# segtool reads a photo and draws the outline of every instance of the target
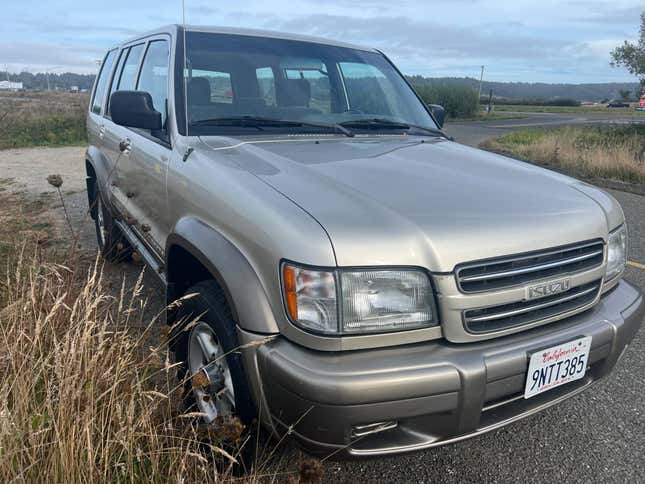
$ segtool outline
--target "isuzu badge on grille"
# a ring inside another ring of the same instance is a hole
[[[564,292],[569,290],[571,283],[570,278],[565,278],[535,285],[527,287],[526,292],[526,299],[529,300],[541,298]]]

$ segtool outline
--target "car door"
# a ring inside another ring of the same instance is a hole
[[[123,47],[119,54],[117,64],[112,79],[106,102],[104,118],[105,125],[103,142],[106,155],[110,160],[111,167],[107,183],[113,208],[125,219],[129,219],[129,199],[133,193],[126,174],[129,170],[131,150],[127,149],[127,142],[131,137],[132,132],[129,128],[115,124],[111,119],[110,112],[110,97],[116,90],[135,90],[137,77],[142,56],[145,49],[145,42]]]
[[[98,177],[99,182],[104,182],[112,165],[109,155],[106,153],[104,141],[105,135],[105,125],[104,112],[106,99],[106,95],[116,58],[118,53],[118,49],[113,49],[107,53],[101,66],[95,85],[89,107],[87,119],[88,139],[88,144],[91,150],[99,155],[94,157],[94,162]],[[102,193],[106,194],[106,190],[102,189]]]
[[[167,36],[149,38],[146,44],[135,86],[136,90],[148,92],[151,96],[154,109],[162,113],[162,129],[157,131],[138,129],[129,129],[126,137],[119,140],[120,145],[126,144],[127,162],[121,166],[119,173],[126,196],[126,208],[131,228],[161,262],[164,258],[165,241],[170,230],[168,217],[166,189],[166,175],[172,151],[167,129],[167,105],[168,99],[170,43]]]

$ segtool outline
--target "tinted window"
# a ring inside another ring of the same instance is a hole
[[[111,50],[106,56],[102,64],[101,69],[96,81],[96,86],[92,106],[92,113],[101,114],[107,84],[112,68],[117,50]]]
[[[162,122],[165,122],[166,116],[166,103],[168,95],[168,74],[169,68],[168,63],[169,55],[168,42],[164,40],[150,42],[142,66],[137,90],[149,92],[152,96],[154,109],[162,113]]]
[[[285,79],[301,79],[307,81],[309,92],[309,100],[308,107],[318,110],[323,113],[331,113],[331,88],[327,71],[325,65],[320,59],[313,61],[321,67],[318,69],[309,69],[305,68],[297,69],[284,69]]]
[[[341,62],[339,66],[343,76],[350,105],[356,110],[367,113],[378,113],[405,119],[406,114],[404,106],[398,106],[397,87],[375,66],[363,63]]]
[[[108,97],[107,106],[108,104],[107,111],[109,114],[109,103],[112,93],[116,91],[120,79],[120,75],[123,69],[123,64],[124,64],[129,52],[129,47],[121,51],[119,56],[119,60],[118,60],[116,69],[112,81]]]
[[[137,70],[142,52],[143,52],[144,44],[140,44],[130,48],[121,73],[120,76],[117,90],[135,90],[137,75]]]
[[[258,126],[240,119],[251,117],[303,122],[270,126],[262,119],[264,132],[315,130],[309,123],[332,125],[338,123],[347,123],[356,131],[393,133],[392,123],[409,125],[408,133],[418,132],[416,126],[435,130],[436,126],[425,107],[404,79],[382,54],[371,51],[302,41],[200,32],[186,32],[186,66],[188,130],[191,134],[257,133]],[[387,121],[379,124],[372,122],[375,118]],[[183,117],[181,110],[177,115]]]
[[[194,69],[192,72],[192,84],[189,84],[189,102],[193,101],[192,104],[200,104],[199,100],[217,103],[227,103],[229,104],[233,102],[233,93],[231,83],[231,75],[227,72],[221,72],[210,70],[204,70]]]

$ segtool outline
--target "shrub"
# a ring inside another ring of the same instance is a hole
[[[574,107],[580,106],[580,102],[574,99],[563,98],[559,99],[552,99],[548,100],[533,98],[522,98],[518,99],[506,98],[494,98],[494,104],[499,105],[508,105],[531,106],[551,106]],[[487,98],[482,98],[481,103],[485,104],[489,103]]]
[[[487,149],[505,153],[542,164],[556,167],[576,176],[605,178],[640,184],[645,183],[645,126],[640,125],[613,127],[567,127],[552,129],[538,129],[517,131],[486,142],[481,146]]]
[[[438,104],[443,106],[446,112],[448,118],[464,118],[473,117],[477,115],[479,109],[477,92],[469,87],[463,86],[455,86],[443,84],[426,84],[415,86],[416,91],[426,104]]]

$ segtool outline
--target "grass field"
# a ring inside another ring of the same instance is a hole
[[[590,178],[602,178],[640,184],[645,183],[645,124],[616,127],[567,127],[552,129],[534,129],[517,131],[482,143],[482,148],[507,154],[566,171],[575,176]]]
[[[541,113],[562,113],[585,114],[599,114],[622,115],[645,116],[645,111],[637,111],[632,108],[607,108],[606,105],[588,106],[542,106],[520,105],[495,105],[494,109],[495,113],[512,112]]]
[[[17,93],[0,93],[0,149],[30,146],[52,146],[81,145],[86,142],[85,114],[89,96],[85,94],[77,94],[58,92],[21,92]]]

